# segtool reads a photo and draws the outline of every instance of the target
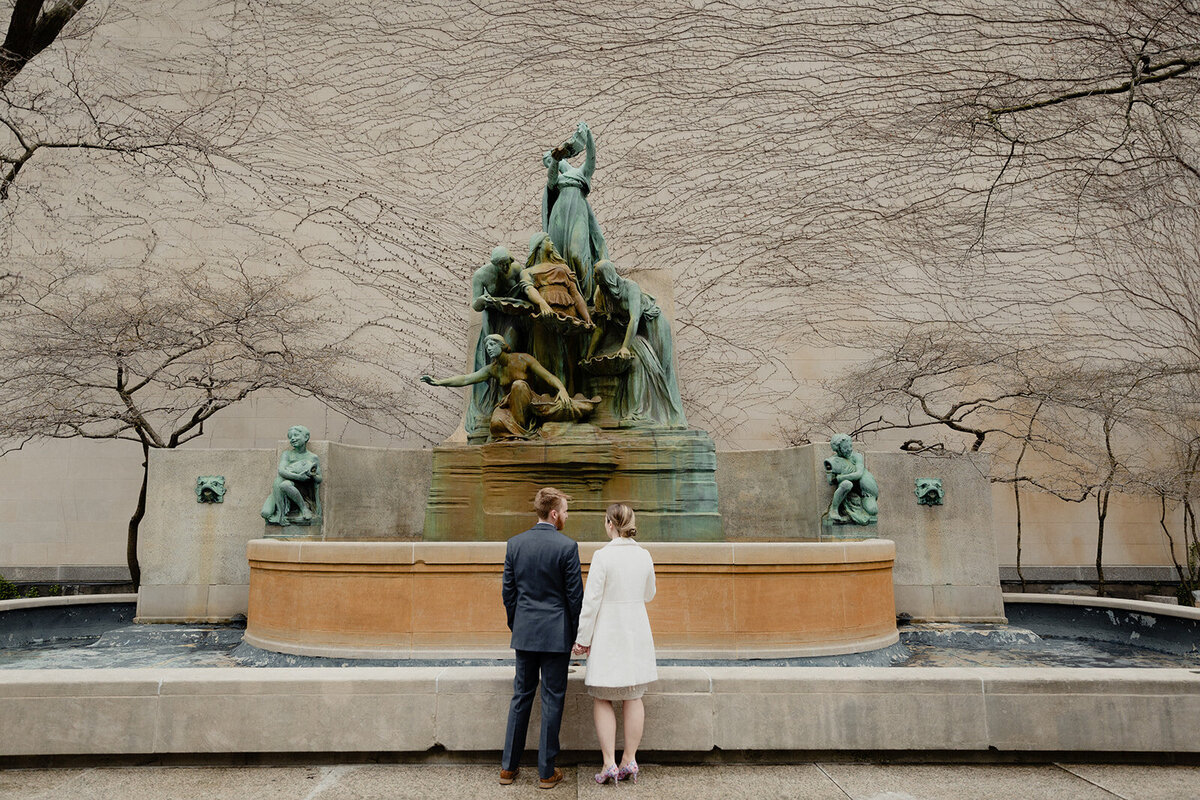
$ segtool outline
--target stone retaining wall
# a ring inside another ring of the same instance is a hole
[[[646,697],[647,725],[641,752],[776,751],[940,751],[1180,753],[1200,753],[1194,722],[1200,715],[1200,675],[1184,669],[736,668],[666,667]],[[451,751],[499,751],[513,679],[511,667],[432,667],[428,668],[8,670],[0,673],[0,703],[9,735],[0,740],[0,756],[87,754],[424,752],[439,746]],[[584,693],[582,668],[571,673],[562,737],[564,750],[595,751],[590,698]],[[530,725],[530,742],[536,747],[537,721]]]

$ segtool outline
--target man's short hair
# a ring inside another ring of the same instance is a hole
[[[538,490],[532,503],[539,519],[547,519],[549,512],[561,506],[564,507],[572,498],[558,489],[551,487],[545,487]]]

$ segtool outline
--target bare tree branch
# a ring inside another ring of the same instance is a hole
[[[47,8],[44,0],[15,0],[8,28],[3,45],[0,45],[0,90],[4,89],[21,71],[30,60],[51,45],[75,15],[88,0],[56,0]]]

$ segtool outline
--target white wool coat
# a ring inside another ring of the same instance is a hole
[[[649,683],[657,679],[654,645],[645,604],[654,597],[656,589],[654,569],[650,554],[633,539],[617,537],[595,552],[589,569],[576,641],[591,648],[587,659],[585,685],[604,687],[623,687]]]

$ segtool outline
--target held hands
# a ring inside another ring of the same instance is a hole
[[[587,655],[590,651],[590,646],[585,646],[578,643],[575,643],[572,648],[571,653],[574,655]]]

